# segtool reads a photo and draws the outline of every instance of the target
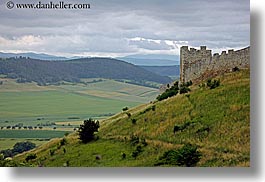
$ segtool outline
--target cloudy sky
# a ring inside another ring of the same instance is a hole
[[[21,9],[6,9],[6,3],[10,0],[0,0],[0,52],[29,52],[44,53],[61,56],[93,56],[116,57],[138,54],[155,54],[178,55],[180,46],[185,45],[196,47],[201,45],[205,45],[217,52],[223,49],[235,48],[236,49],[250,45],[250,9],[249,0],[141,0],[64,0],[65,3],[90,3],[91,8],[84,10],[53,10]],[[36,0],[13,0],[14,3],[25,3],[40,2]],[[42,4],[52,1],[57,4],[60,0],[41,0]]]

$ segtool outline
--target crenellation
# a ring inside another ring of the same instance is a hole
[[[186,82],[190,80],[194,81],[199,80],[205,79],[210,76],[218,73],[230,71],[236,66],[240,68],[245,68],[249,67],[250,57],[249,58],[250,52],[250,46],[243,49],[235,51],[231,49],[227,51],[222,51],[222,54],[216,53],[212,54],[212,50],[208,50],[206,46],[200,46],[200,49],[198,50],[194,48],[190,48],[190,50],[188,46],[183,46],[180,50],[180,82]]]
[[[206,50],[206,46],[200,46],[200,50],[202,51]]]

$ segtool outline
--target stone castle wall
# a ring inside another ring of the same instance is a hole
[[[216,53],[212,55],[212,50],[207,50],[206,46],[201,46],[199,50],[192,48],[189,49],[188,46],[182,46],[180,50],[180,82],[183,83],[191,80],[196,82],[197,81],[201,81],[221,73],[232,71],[233,68],[237,67],[240,69],[249,68],[250,64],[250,46],[243,49],[235,51],[233,50],[228,50],[228,52],[224,51],[220,54]]]

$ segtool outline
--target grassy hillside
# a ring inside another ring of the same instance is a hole
[[[81,144],[76,133],[71,134],[65,138],[67,143],[62,145],[59,138],[41,146],[34,150],[17,156],[13,160],[12,165],[49,166],[155,166],[159,165],[166,166],[171,166],[171,164],[162,164],[159,162],[162,155],[169,150],[178,150],[186,144],[192,144],[197,146],[202,156],[196,166],[250,166],[250,83],[249,70],[242,70],[239,72],[229,73],[219,77],[221,81],[221,85],[215,89],[201,88],[197,85],[192,86],[192,91],[188,94],[178,95],[163,101],[142,105],[129,110],[131,115],[130,119],[126,113],[121,113],[111,117],[101,122],[101,127],[98,134],[99,139],[87,144]],[[35,153],[37,158],[26,163],[25,158],[30,153]],[[182,131],[173,132],[175,126],[182,126]],[[138,143],[136,138],[139,137]]]

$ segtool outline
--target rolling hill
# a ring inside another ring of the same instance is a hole
[[[124,112],[120,113],[102,121],[100,129],[98,133],[99,139],[86,144],[80,143],[77,133],[73,133],[63,139],[67,142],[62,145],[62,139],[55,139],[31,151],[16,156],[8,165],[19,166],[92,166],[96,167],[103,166],[177,166],[176,164],[164,163],[162,159],[169,154],[172,156],[175,151],[184,150],[183,146],[194,145],[200,153],[199,162],[195,165],[200,167],[211,166],[250,166],[250,75],[249,70],[242,70],[239,72],[228,73],[217,78],[221,80],[221,85],[215,89],[211,89],[197,85],[193,85],[190,93],[186,94],[177,95],[162,101],[141,105]],[[25,162],[25,158],[30,155],[34,154],[36,158]],[[183,129],[174,132],[176,126]]]
[[[80,82],[80,79],[85,78],[101,78],[121,80],[129,80],[137,84],[144,85],[151,85],[147,83],[153,82],[163,84],[171,82],[170,78],[165,76],[161,76],[154,73],[148,71],[138,66],[118,60],[114,59],[106,58],[87,58],[71,60],[63,61],[45,61],[22,57],[14,58],[0,59],[0,74],[7,75],[8,78],[16,78],[18,82],[22,83],[25,82],[36,82],[40,85],[53,84],[61,81],[76,82]]]
[[[157,74],[162,76],[166,76],[179,77],[180,73],[180,66],[178,65],[174,65],[176,66],[140,66],[143,68],[149,71]]]

